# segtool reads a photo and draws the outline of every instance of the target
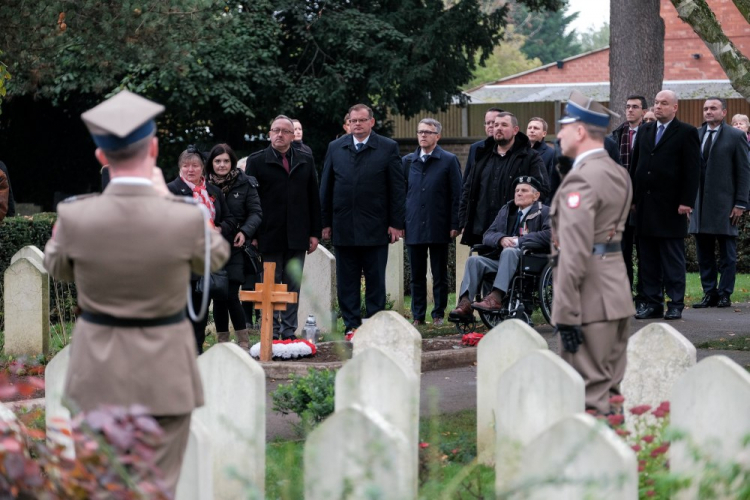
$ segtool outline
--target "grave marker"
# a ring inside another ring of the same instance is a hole
[[[388,245],[388,257],[386,269],[386,292],[393,303],[393,310],[402,313],[404,312],[404,240],[400,239],[394,243]]]
[[[65,446],[64,456],[72,460],[75,456],[75,448],[71,433],[71,413],[63,404],[63,396],[66,377],[69,367],[71,346],[67,345],[55,355],[45,368],[45,415],[48,441]]]
[[[380,311],[361,326],[357,331],[352,340],[353,344],[353,356],[356,356],[371,347],[377,347],[399,364],[403,369],[419,377],[421,373],[421,358],[422,338],[418,331],[401,315],[393,311]]]
[[[211,446],[211,436],[208,430],[200,420],[192,418],[190,425],[190,434],[181,469],[180,476],[175,495],[176,500],[213,500],[213,458]]]
[[[336,285],[335,257],[323,246],[319,245],[316,251],[306,256],[303,272],[299,301],[297,337],[302,337],[302,330],[309,314],[313,314],[322,333],[335,331],[336,325],[336,318],[335,304],[337,296]]]
[[[14,356],[36,356],[42,354],[47,354],[49,346],[49,276],[39,257],[39,250],[34,247],[25,247],[15,254],[11,260],[11,264],[4,272],[4,317],[5,329],[4,354]]]

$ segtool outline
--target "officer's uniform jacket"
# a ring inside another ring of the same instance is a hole
[[[610,158],[605,149],[585,157],[567,174],[554,197],[551,207],[553,254],[558,255],[557,265],[553,273],[554,293],[552,312],[552,323],[567,325],[585,325],[590,323],[622,319],[635,314],[624,261],[620,251],[601,255],[594,255],[593,248],[595,244],[607,242],[610,237],[612,242],[620,242],[632,199],[631,182],[627,172]]]
[[[58,219],[52,236],[45,248],[45,266],[53,278],[76,282],[79,307],[85,312],[122,318],[152,319],[168,317],[185,309],[190,272],[203,274],[204,258],[204,220],[199,208],[176,197],[166,197],[147,185],[110,183],[102,195],[58,204]],[[196,363],[196,350],[192,327],[188,319],[170,325],[142,328],[105,326],[79,319],[74,330],[65,393],[82,411],[89,411],[103,404],[120,405],[142,404],[157,416],[182,415],[203,404],[202,386]],[[229,257],[229,245],[218,233],[211,230],[211,270],[218,270]]]

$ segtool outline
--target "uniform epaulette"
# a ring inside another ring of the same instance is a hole
[[[90,193],[88,194],[76,195],[68,197],[69,198],[64,199],[61,203],[69,203],[99,196],[102,193]]]
[[[179,202],[194,205],[198,205],[198,200],[197,200],[191,196],[187,196],[173,195],[166,198],[168,199],[175,202]]]

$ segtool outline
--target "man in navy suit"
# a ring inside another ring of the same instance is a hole
[[[637,319],[662,318],[669,320],[680,319],[684,304],[686,270],[684,240],[687,235],[688,218],[695,203],[699,185],[700,169],[700,146],[697,129],[690,125],[675,119],[679,101],[674,91],[664,90],[657,94],[654,104],[654,111],[657,121],[642,125],[633,153],[634,177],[634,205],[637,231],[639,235],[640,275],[643,279],[643,290],[646,300],[643,306],[636,314]],[[670,300],[664,313],[664,291]]]
[[[350,133],[330,143],[325,157],[320,189],[323,226],[322,237],[326,240],[332,239],[336,251],[337,291],[340,310],[348,334],[361,325],[360,279],[365,274],[365,301],[367,318],[386,308],[385,273],[389,243],[395,243],[403,234],[405,214],[405,182],[397,143],[372,131],[375,122],[372,109],[363,104],[356,104],[349,109]]]

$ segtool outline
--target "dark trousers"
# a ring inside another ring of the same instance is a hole
[[[705,295],[731,296],[735,284],[737,255],[736,250],[736,237],[724,235],[704,234],[695,234],[697,255],[702,287]],[[719,252],[718,267],[715,255],[715,245],[718,240]],[[717,274],[721,274],[717,288]]]
[[[287,291],[299,293],[301,285],[302,273],[306,252],[303,250],[288,250],[283,252],[263,253],[264,262],[274,262],[276,265],[274,279],[275,283],[282,283],[287,285]],[[273,312],[274,322],[273,328],[274,336],[280,336],[282,339],[290,337],[295,334],[298,324],[297,318],[298,312],[298,303],[288,304],[286,310]]]
[[[447,275],[448,257],[448,244],[419,244],[407,246],[411,271],[412,316],[414,320],[424,321],[426,315],[427,299],[427,293],[426,282],[428,251],[433,279],[433,286],[434,306],[431,314],[432,318],[443,318],[447,303],[448,291],[448,279]]]
[[[255,328],[259,329],[258,323],[259,323],[261,316],[261,309],[255,309],[255,302],[242,302],[242,306],[245,316],[246,323],[251,328]],[[262,282],[263,276],[262,272],[258,274],[248,275],[245,276],[245,280],[241,287],[243,291],[255,291],[255,284]]]
[[[218,299],[214,300],[213,314],[217,332],[229,332],[229,322],[230,316],[235,331],[246,329],[246,324],[244,312],[238,294],[240,286],[240,282],[230,281],[227,299]]]
[[[669,308],[682,310],[684,306],[684,297],[686,282],[686,272],[684,238],[677,238],[639,237],[639,275],[643,281],[643,291],[648,305],[656,307],[663,307],[665,291],[671,301],[668,305]]]
[[[347,330],[357,328],[361,325],[361,300],[360,293],[361,275],[365,276],[365,295],[366,317],[370,317],[380,311],[385,309],[386,289],[385,282],[385,273],[388,255],[388,244],[375,246],[336,246],[337,296],[342,317]]]
[[[634,226],[626,225],[622,238],[622,251],[630,284],[631,290],[633,289],[634,279],[635,278],[633,262],[634,246],[640,263],[641,256],[638,247],[638,237]],[[641,266],[639,265],[637,278],[635,289],[636,294],[635,299],[636,302],[641,302],[645,300],[643,289],[642,279],[640,273]]]

